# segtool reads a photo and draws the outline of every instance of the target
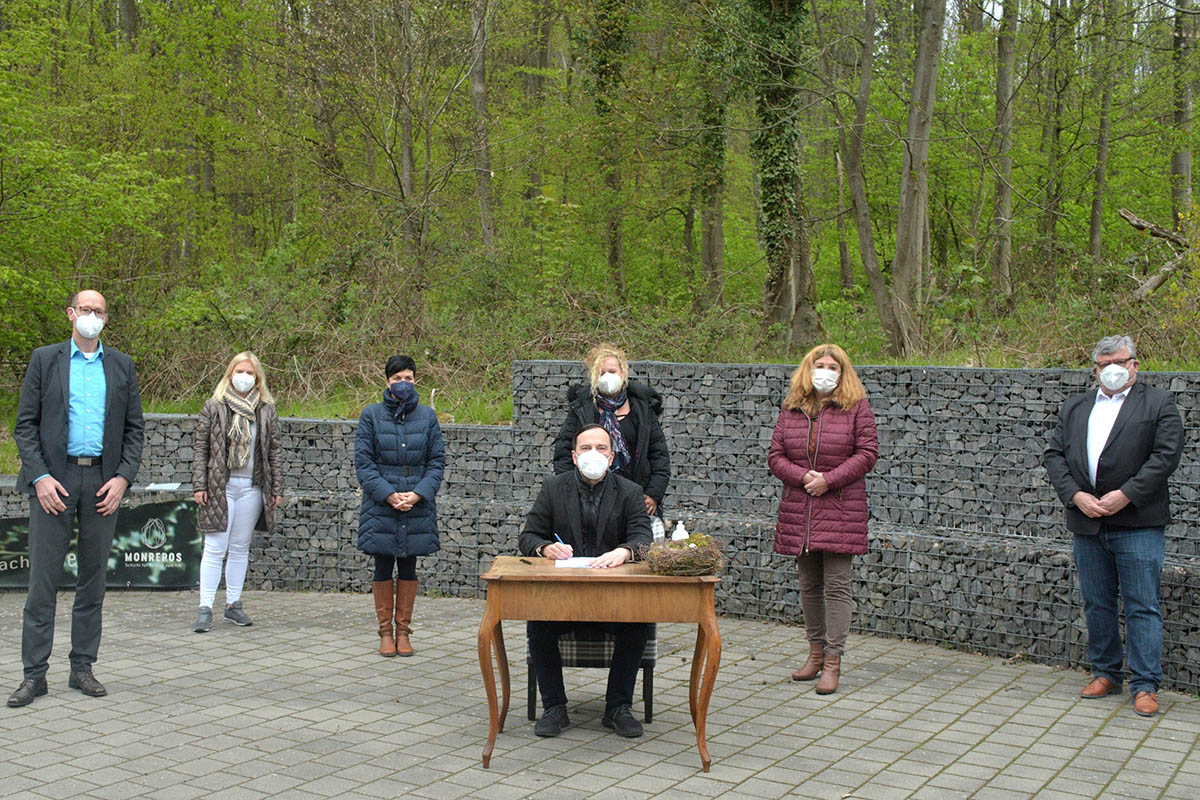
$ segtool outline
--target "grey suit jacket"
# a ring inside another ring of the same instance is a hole
[[[66,470],[69,418],[69,373],[70,340],[35,349],[25,375],[19,400],[13,434],[18,448],[22,465],[16,487],[30,494],[36,493],[32,481],[45,473],[61,480]],[[104,347],[103,363],[106,385],[106,401],[101,463],[102,474],[105,481],[116,475],[122,476],[132,484],[140,466],[144,426],[138,383],[132,359],[127,355],[111,347]]]

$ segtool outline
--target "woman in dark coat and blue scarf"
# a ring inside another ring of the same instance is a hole
[[[658,392],[643,384],[628,380],[628,362],[623,351],[611,344],[601,343],[589,351],[584,359],[590,383],[573,386],[568,391],[569,410],[554,444],[553,467],[556,474],[576,469],[571,456],[576,434],[588,424],[600,424],[608,431],[613,443],[614,459],[610,470],[642,486],[647,514],[658,515],[670,478],[670,455],[659,420],[662,410],[662,399]]]
[[[385,369],[387,382],[382,402],[367,406],[360,415],[355,444],[355,468],[362,490],[357,548],[374,556],[375,566],[372,587],[379,629],[381,657],[410,656],[414,653],[410,643],[412,613],[417,591],[416,558],[439,550],[435,497],[443,478],[445,458],[442,436],[435,411],[419,404],[415,381],[415,363],[410,356],[397,355],[388,359]]]

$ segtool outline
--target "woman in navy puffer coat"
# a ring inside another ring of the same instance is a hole
[[[443,478],[445,458],[442,436],[435,411],[419,404],[415,384],[415,362],[408,356],[391,356],[386,365],[387,384],[382,402],[367,406],[360,415],[355,444],[355,465],[362,492],[357,544],[360,550],[376,557],[372,587],[378,623],[381,656],[410,656],[414,653],[409,640],[413,608],[417,591],[416,558],[439,550],[435,497]],[[398,576],[393,584],[393,568]]]
[[[878,459],[877,429],[864,388],[842,348],[827,343],[809,351],[794,374],[771,440],[768,464],[771,472],[783,482],[774,551],[797,558],[803,612],[810,651],[807,662],[791,676],[798,681],[812,680],[821,674],[815,692],[825,695],[836,691],[852,610],[850,587],[852,555],[867,553],[868,510],[865,477]]]

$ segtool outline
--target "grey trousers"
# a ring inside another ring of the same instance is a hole
[[[72,670],[88,668],[96,661],[101,637],[101,621],[108,561],[118,513],[105,517],[97,511],[97,492],[103,483],[100,466],[84,467],[68,463],[66,476],[56,476],[69,495],[61,500],[68,508],[56,515],[46,514],[35,496],[30,499],[29,532],[29,588],[23,616],[22,655],[24,678],[35,678],[45,676],[53,644],[57,591],[63,577],[63,568],[76,520],[79,531],[77,551],[78,578],[72,617],[70,663]]]
[[[807,639],[811,643],[822,645],[826,654],[839,656],[843,653],[853,608],[851,594],[851,573],[852,555],[819,552],[810,552],[797,557],[798,574]]]

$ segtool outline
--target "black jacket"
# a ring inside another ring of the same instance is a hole
[[[597,535],[594,541],[584,541],[577,471],[547,477],[530,511],[519,539],[519,550],[523,555],[533,556],[541,545],[554,542],[556,533],[579,556],[597,556],[623,545],[629,547],[636,557],[640,548],[651,543],[650,521],[646,511],[641,487],[611,472],[605,475],[604,491],[597,514]]]
[[[631,460],[618,474],[641,486],[643,493],[661,504],[665,496],[670,478],[670,459],[668,447],[658,419],[662,411],[662,400],[658,392],[643,384],[629,380],[627,389],[630,414],[635,418],[638,430],[637,441],[628,443],[631,449]],[[571,455],[576,434],[583,426],[599,423],[599,413],[588,385],[581,384],[570,387],[567,397],[569,408],[566,418],[554,442],[553,455],[553,468],[557,474],[576,470]]]
[[[1135,381],[1123,403],[1098,463],[1096,485],[1090,483],[1087,457],[1087,432],[1089,419],[1096,397],[1096,389],[1068,398],[1060,409],[1058,425],[1044,453],[1044,463],[1049,479],[1065,508],[1067,529],[1076,534],[1096,534],[1102,524],[1120,528],[1162,527],[1170,522],[1168,479],[1180,462],[1184,438],[1182,420],[1170,393]],[[1092,519],[1083,514],[1071,501],[1075,493],[1082,490],[1099,497],[1118,488],[1130,498],[1130,504],[1113,516]]]
[[[16,488],[34,495],[33,480],[47,473],[61,482],[66,472],[70,399],[69,387],[71,344],[69,340],[35,349],[25,375],[19,399],[13,435],[19,451],[21,466]],[[101,476],[104,482],[119,474],[132,484],[140,466],[143,445],[144,425],[138,383],[132,358],[114,348],[105,346],[102,357],[106,388],[104,427],[101,460]]]

